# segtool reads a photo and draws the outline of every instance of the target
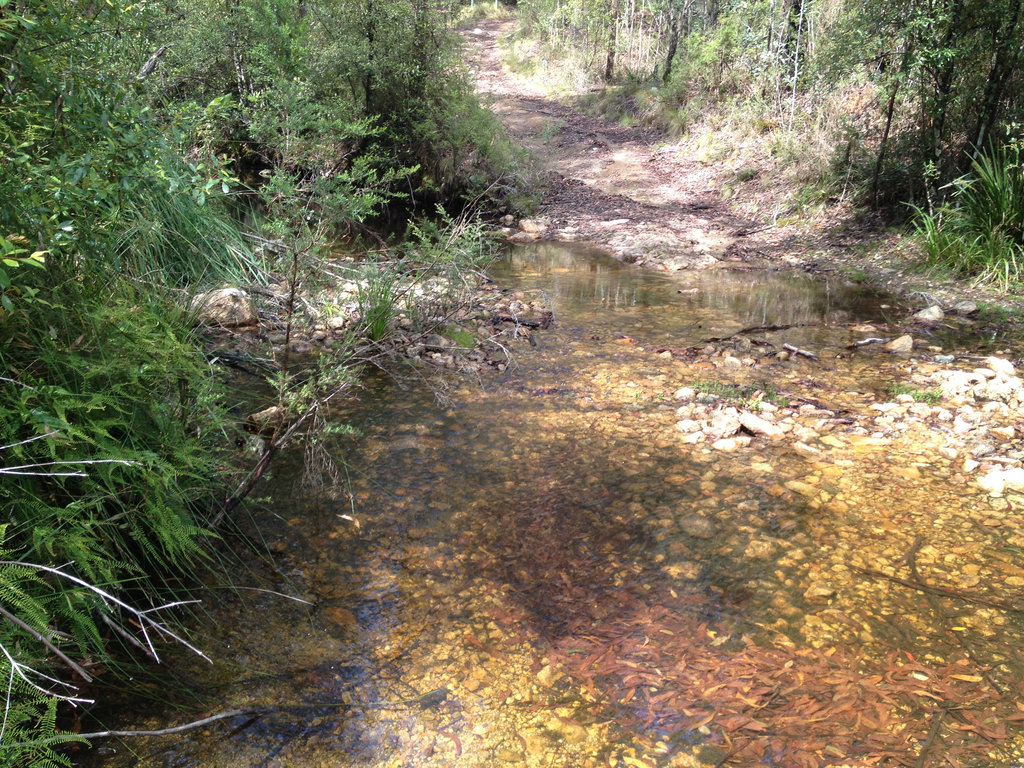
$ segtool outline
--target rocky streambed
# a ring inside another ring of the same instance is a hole
[[[176,739],[130,743],[149,765],[522,766],[646,767],[936,765],[1017,766],[1022,744],[1024,545],[1020,376],[1014,346],[970,336],[970,319],[925,320],[886,297],[868,297],[792,275],[651,274],[585,251],[529,245],[495,268],[493,297],[459,321],[466,331],[518,333],[501,369],[479,379],[458,372],[469,344],[417,349],[418,365],[448,373],[443,391],[371,376],[334,415],[357,432],[323,441],[349,479],[342,485],[306,454],[285,455],[260,493],[271,500],[242,527],[274,555],[250,566],[266,587],[307,602],[251,591],[214,610],[220,630],[203,641],[215,668],[184,660],[174,668],[207,711],[243,709],[247,714]],[[135,715],[134,727],[165,726],[174,714],[161,709]],[[101,765],[133,765],[125,746],[113,744]]]

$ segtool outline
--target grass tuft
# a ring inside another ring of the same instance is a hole
[[[1024,269],[1024,185],[1019,144],[1013,143],[1007,147],[993,149],[975,159],[971,173],[953,182],[950,202],[932,212],[916,209],[915,232],[922,244],[929,264],[956,274],[1009,287],[1020,283]]]

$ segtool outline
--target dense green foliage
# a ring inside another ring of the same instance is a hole
[[[198,149],[187,158],[180,150],[193,127],[187,119],[159,118],[138,95],[133,75],[119,76],[122,43],[113,32],[139,24],[139,12],[112,2],[86,12],[76,3],[39,2],[6,11],[0,22],[0,46],[5,87],[0,105],[3,160],[0,164],[0,367],[0,494],[5,512],[0,577],[0,610],[3,614],[1,674],[6,690],[0,757],[5,765],[35,765],[58,759],[47,747],[16,746],[53,731],[57,698],[75,700],[80,687],[120,644],[152,655],[171,627],[159,611],[140,615],[181,593],[180,573],[202,565],[208,533],[204,518],[215,480],[213,441],[220,419],[205,361],[190,340],[183,305],[173,287],[248,273],[253,267],[224,211],[215,205],[228,179],[219,161]]]
[[[167,640],[188,644],[173,602],[190,598],[195,577],[211,567],[210,544],[223,514],[225,397],[193,336],[188,297],[202,284],[258,282],[267,268],[290,265],[293,282],[300,271],[299,259],[322,254],[327,239],[363,226],[398,202],[405,210],[470,198],[500,200],[519,159],[474,101],[456,54],[450,32],[427,5],[406,0],[366,0],[365,4],[314,0],[129,1],[20,0],[0,3],[0,764],[59,765],[64,759],[52,750],[59,701],[74,702],[98,670],[118,672],[132,658],[156,657]],[[385,335],[397,298],[384,274],[362,297],[368,308],[363,329],[374,342]],[[315,376],[288,395],[289,404],[315,396]],[[254,212],[259,232],[240,232],[242,212]],[[286,242],[257,258],[248,243]],[[301,264],[302,277],[314,279],[315,260]],[[281,266],[262,259],[286,252]]]
[[[516,158],[508,142],[497,141],[493,117],[475,102],[452,34],[435,8],[420,0],[344,0],[337,2],[282,0],[229,0],[223,3],[181,0],[152,16],[148,33],[151,49],[170,46],[163,60],[145,84],[155,104],[206,103],[227,97],[225,107],[206,129],[218,150],[234,159],[240,176],[280,175],[322,201],[321,214],[329,209],[348,223],[376,213],[382,204],[400,196],[411,211],[423,205],[431,213],[436,202],[477,195],[503,174],[514,173]]]

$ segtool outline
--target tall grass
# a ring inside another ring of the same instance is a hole
[[[218,445],[223,418],[214,381],[200,351],[193,346],[183,309],[160,290],[142,290],[137,282],[114,277],[101,297],[91,283],[65,283],[50,291],[46,302],[25,303],[17,315],[0,319],[0,488],[5,525],[0,526],[0,606],[6,625],[0,636],[0,700],[6,701],[0,726],[0,765],[55,765],[56,754],[32,738],[49,739],[54,731],[54,700],[78,698],[78,686],[103,669],[133,675],[121,662],[132,657],[159,655],[161,641],[185,637],[171,622],[146,626],[157,614],[132,614],[190,598],[190,585],[181,575],[208,570],[209,520],[219,473]]]
[[[112,260],[121,269],[134,277],[185,286],[216,282],[247,282],[262,272],[262,265],[245,243],[237,227],[216,198],[209,199],[198,190],[192,193],[154,187],[141,194],[136,194],[124,202],[112,224],[116,227]]]
[[[1024,175],[1021,164],[1021,148],[1016,142],[1004,147],[991,147],[989,152],[976,156],[970,173],[949,185],[951,192],[949,202],[931,212],[916,208],[915,231],[924,248],[928,263],[960,275],[974,277],[981,281],[998,283],[1006,287],[1020,282],[1024,273]]]

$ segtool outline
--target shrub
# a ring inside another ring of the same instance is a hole
[[[1019,282],[1024,266],[1024,176],[1022,172],[1020,146],[1014,141],[1007,147],[991,149],[989,153],[978,155],[972,165],[972,172],[952,183],[950,201],[933,212],[916,209],[915,230],[923,245],[929,263],[962,275],[974,276],[984,281],[995,281],[1007,286]]]

